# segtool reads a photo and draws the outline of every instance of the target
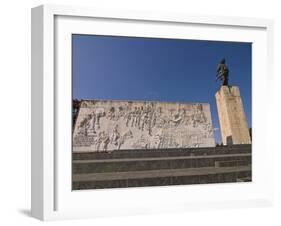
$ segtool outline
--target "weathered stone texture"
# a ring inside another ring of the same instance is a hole
[[[250,144],[251,142],[250,136],[242,101],[240,93],[239,87],[235,86],[221,86],[215,95],[216,99],[217,106],[220,125],[222,140],[223,144]]]
[[[73,151],[107,151],[123,149],[143,149],[176,148],[201,147],[213,147],[215,144],[209,104],[195,104],[142,101],[113,101],[91,100],[84,100],[81,104],[76,122],[75,122],[73,134]]]
[[[108,152],[74,152],[72,165],[73,169],[72,184],[72,189],[95,189],[152,186],[161,186],[185,184],[198,184],[215,183],[238,182],[247,182],[252,181],[252,165],[251,144],[238,145],[213,147],[174,149],[127,150]]]

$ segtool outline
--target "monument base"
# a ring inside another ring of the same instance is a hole
[[[235,86],[221,86],[215,95],[216,99],[217,106],[219,119],[223,145],[242,144],[250,144],[251,140],[243,106],[242,99],[241,99],[239,87]]]

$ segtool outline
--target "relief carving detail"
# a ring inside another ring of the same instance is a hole
[[[73,132],[73,151],[110,151],[122,149],[147,149],[170,148],[202,147],[215,145],[210,113],[209,104],[191,104],[179,103],[128,101],[101,101],[97,100],[93,101],[82,101]]]

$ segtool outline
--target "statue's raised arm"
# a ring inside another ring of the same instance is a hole
[[[220,79],[222,83],[220,84],[223,86],[228,86],[228,79],[229,71],[227,65],[225,63],[225,59],[223,58],[220,62],[217,67],[217,73],[216,80]]]

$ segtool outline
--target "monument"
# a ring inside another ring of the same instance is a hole
[[[199,184],[237,182],[245,182],[252,181],[252,168],[251,141],[240,93],[238,86],[229,86],[229,71],[224,58],[217,67],[217,79],[221,79],[221,85],[215,96],[217,105],[223,145],[215,146],[214,132],[211,118],[210,105],[205,103],[186,103],[151,101],[83,100],[73,100],[72,178],[72,190],[94,189],[172,185],[187,184]]]
[[[102,100],[81,100],[79,111],[75,122],[73,134],[73,152],[97,152],[130,149],[157,149],[180,148],[207,147],[214,147],[215,143],[209,104],[198,103],[194,104],[145,101],[124,101]]]
[[[221,132],[222,142],[224,145],[241,144],[251,144],[251,140],[244,110],[239,88],[238,86],[229,86],[228,81],[228,76],[229,72],[228,68],[225,63],[225,60],[223,59],[218,66],[217,72],[218,72],[217,78],[219,78],[222,82],[220,89],[216,92],[215,96],[216,100],[218,113]]]

